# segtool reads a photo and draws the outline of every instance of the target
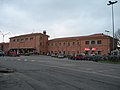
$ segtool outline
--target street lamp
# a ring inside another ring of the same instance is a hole
[[[3,43],[4,41],[5,34],[6,35],[10,34],[10,32],[3,34],[0,30],[1,35],[2,33],[3,39]]]
[[[107,34],[107,36],[110,31],[106,30],[105,31]]]
[[[114,13],[113,8],[113,4],[117,3],[119,1],[113,1],[115,2],[109,1],[109,4],[107,4],[108,6],[112,5],[112,24],[113,28],[112,26],[113,30],[113,50],[114,48]]]
[[[109,46],[110,46],[108,42],[109,40],[108,33],[111,31],[106,30],[105,31],[107,34],[107,55],[109,52]]]

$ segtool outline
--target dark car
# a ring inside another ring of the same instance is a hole
[[[4,53],[1,49],[0,52],[0,56],[4,56]]]
[[[17,51],[6,51],[6,56],[18,56],[20,55],[15,52]]]
[[[79,55],[76,55],[71,59],[76,60],[84,60],[84,56],[81,54],[77,54]]]
[[[72,55],[68,57],[68,59],[77,60],[84,60],[85,59],[83,55],[82,54],[78,54],[76,55]]]
[[[68,57],[67,55],[68,59],[73,59],[74,56],[75,58],[75,55],[68,55]]]

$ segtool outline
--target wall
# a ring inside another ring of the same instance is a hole
[[[4,51],[4,52],[8,50],[9,48],[9,43],[0,43],[0,50]]]
[[[84,49],[86,48],[91,49],[89,48],[97,49],[95,50],[91,50],[95,53],[94,54],[99,52],[99,54],[107,54],[109,53],[111,49],[110,44],[111,44],[110,41],[111,37],[107,36],[108,35],[98,34],[95,34],[86,36],[73,37],[61,38],[49,40],[48,48],[48,52],[56,53],[63,52],[66,54],[78,54],[83,53],[85,54],[87,50]],[[86,40],[87,41],[91,42],[88,44],[86,44]],[[95,41],[95,43],[93,44],[90,43],[93,41]],[[98,41],[101,41],[100,45],[99,43],[98,45]],[[65,42],[65,46],[64,44]]]

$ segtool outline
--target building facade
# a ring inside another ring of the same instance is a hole
[[[48,37],[50,36],[46,35],[46,31],[43,31],[43,33],[34,33],[23,35],[12,37],[10,38],[9,49],[13,51],[16,51],[18,55],[19,54],[23,54],[28,53],[33,54],[34,53],[43,54],[47,53],[47,45]]]
[[[18,52],[16,53],[19,54],[23,54],[27,53],[31,54],[35,53],[42,54],[51,53],[55,53],[59,54],[59,53],[68,55],[71,54],[86,54],[88,55],[93,54],[93,55],[97,54],[101,54],[101,55],[110,53],[113,49],[113,38],[110,36],[106,35],[102,33],[89,35],[85,36],[71,37],[61,38],[57,38],[49,40],[48,41],[49,36],[47,34],[46,36],[46,31],[43,31],[43,33],[34,33],[28,34],[12,37],[10,38],[10,42],[8,43],[0,43],[0,49],[4,51],[10,50]],[[114,45],[116,49],[117,47],[117,40],[114,40]]]
[[[113,43],[112,42],[112,37],[108,36],[109,35],[105,35],[101,33],[99,34],[94,34],[86,36],[71,37],[63,38],[59,38],[53,39],[48,41],[48,52],[51,53],[60,53],[68,55],[71,54],[82,54],[80,53],[85,54],[95,54],[93,55],[98,54],[106,54],[111,53],[109,52],[113,49],[112,47]],[[114,43],[117,48],[117,42]]]
[[[5,43],[4,42],[0,43],[0,50],[4,51],[5,52],[9,50],[9,43]]]

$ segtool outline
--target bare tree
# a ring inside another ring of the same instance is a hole
[[[120,47],[120,27],[115,33],[115,38],[119,41],[117,43]]]

